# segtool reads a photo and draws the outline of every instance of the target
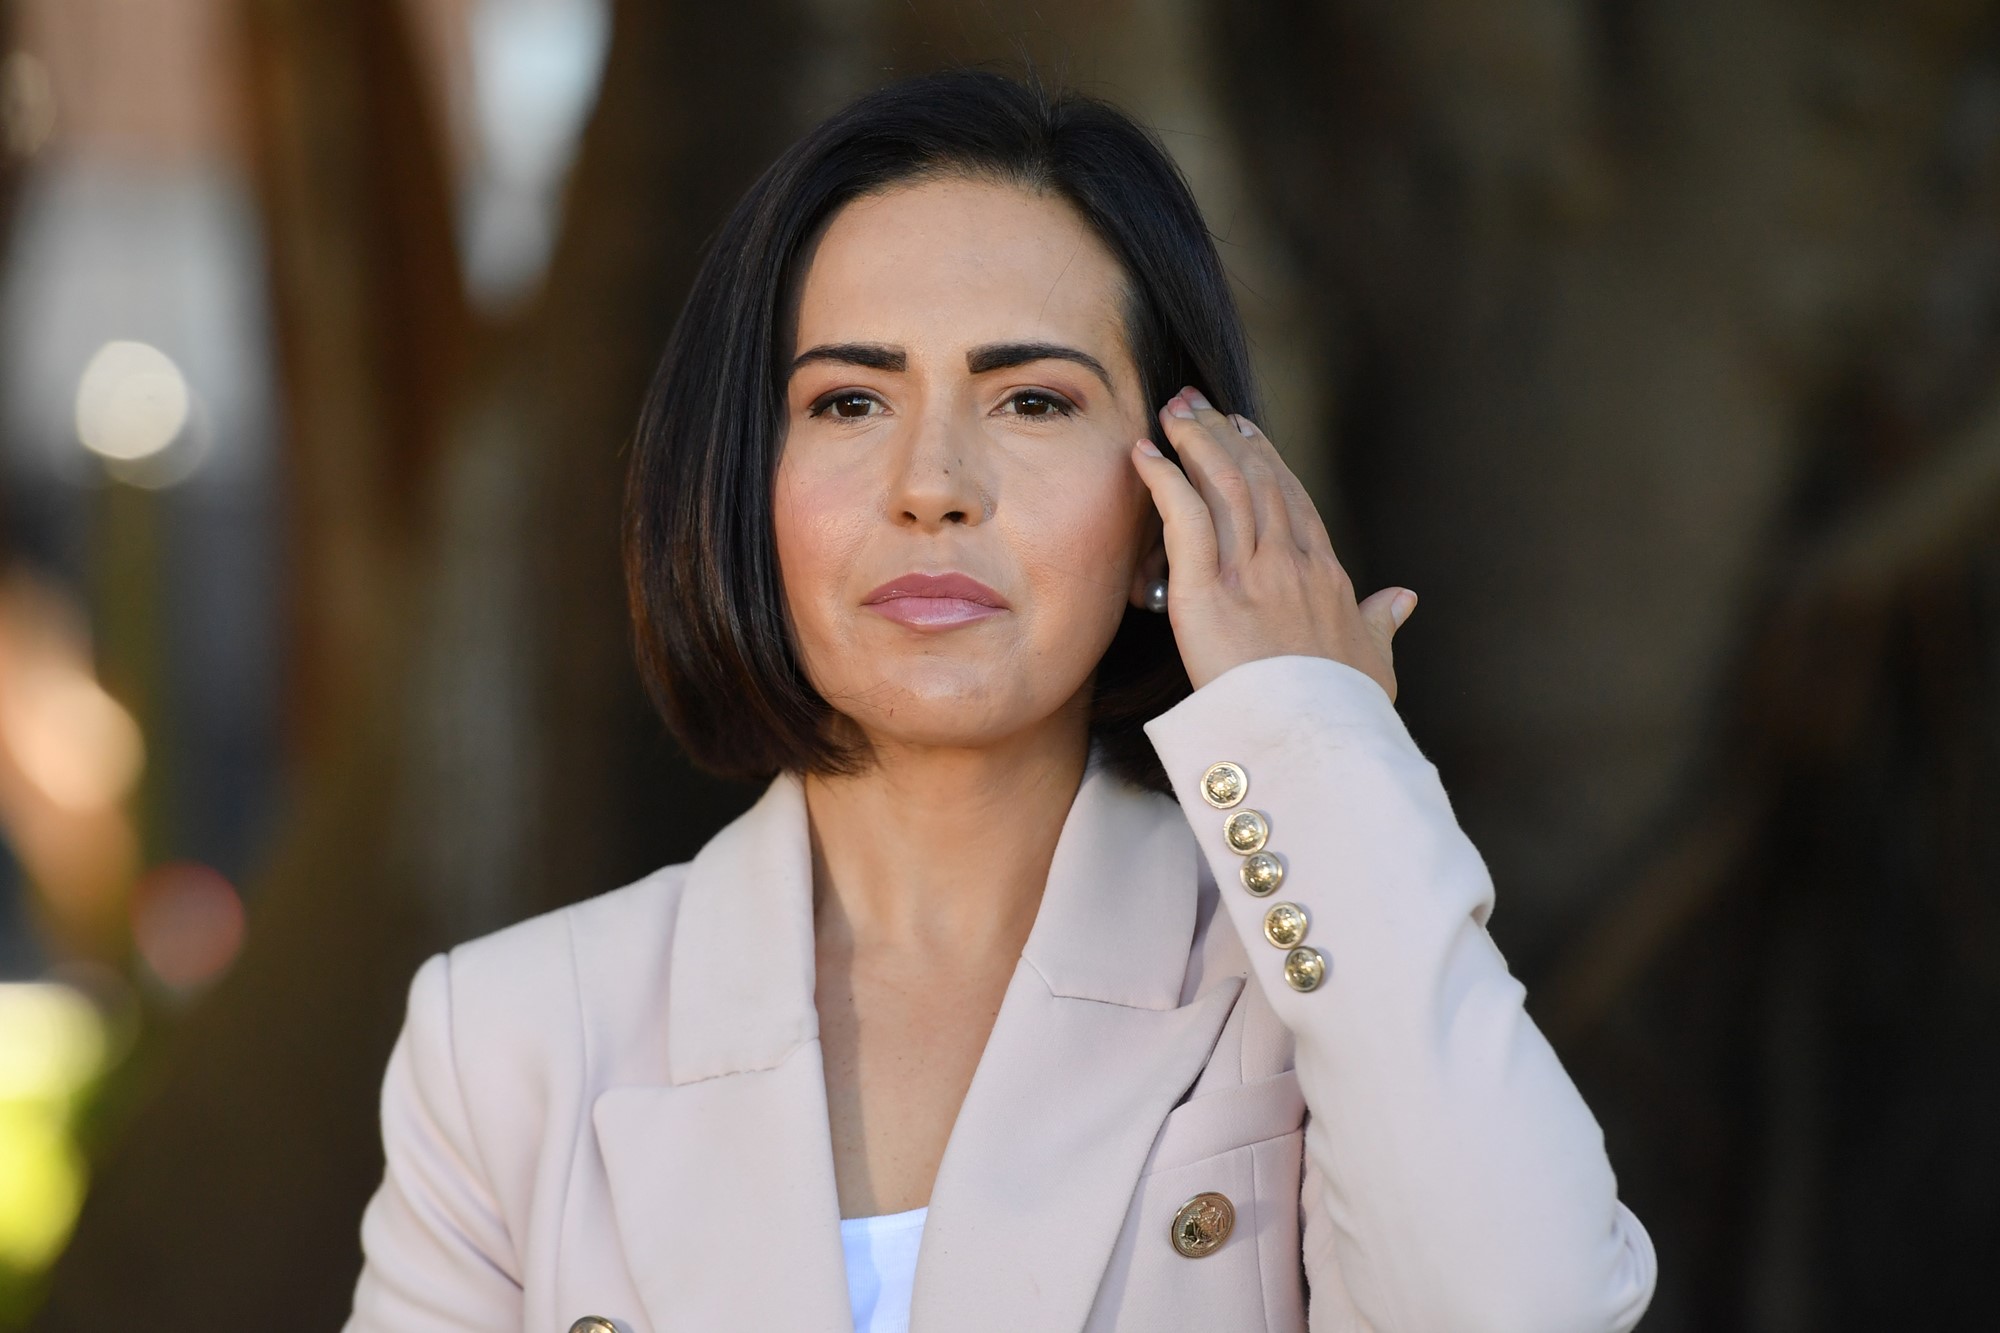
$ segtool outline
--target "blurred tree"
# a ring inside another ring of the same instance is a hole
[[[618,450],[702,240],[761,163],[839,97],[902,71],[1023,52],[1169,126],[1244,289],[1280,440],[1327,507],[1360,583],[1408,582],[1426,601],[1402,652],[1403,706],[1502,887],[1495,929],[1604,1123],[1630,1199],[1661,1242],[1665,1278],[1649,1329],[1955,1326],[2000,1195],[1980,1139],[2000,1107],[1993,793],[2000,788],[2000,406],[2000,57],[1987,7],[1962,0],[1870,9],[1784,0],[1668,6],[1315,0],[1095,0],[1066,9],[1059,34],[1028,4],[620,5],[602,105],[590,129],[548,290],[524,318],[496,327],[468,315],[451,264],[443,164],[393,0],[244,0],[293,423],[305,807],[255,900],[247,955],[158,1058],[159,1080],[101,1172],[43,1326],[182,1328],[238,1317],[332,1326],[347,1309],[361,1206],[380,1175],[373,1099],[410,973],[428,951],[684,857],[748,795],[693,777],[670,756],[631,679],[615,555]]]
[[[424,6],[416,25],[402,0],[322,6],[295,0],[239,0],[249,152],[258,173],[285,389],[291,636],[287,697],[298,811],[254,890],[249,949],[227,981],[126,1073],[117,1105],[137,1108],[115,1134],[42,1322],[163,1327],[240,1314],[311,1320],[345,1308],[361,1204],[380,1174],[373,1099],[411,969],[426,952],[684,857],[749,794],[697,779],[675,760],[633,689],[614,547],[618,450],[700,244],[752,172],[802,124],[891,71],[1033,51],[1065,75],[1146,89],[1153,110],[1200,119],[1185,7],[1136,31],[1125,4],[1076,6],[1059,34],[1028,5],[991,6],[964,21],[952,5],[757,5],[728,19],[679,7],[621,8],[603,103],[571,189],[569,227],[546,292],[524,317],[488,324],[468,308],[453,248],[452,187],[438,114],[451,98],[426,96],[420,51],[463,42],[464,0]],[[126,129],[148,123],[102,66],[85,65],[101,90],[83,109]],[[125,28],[120,50],[142,59],[148,29]]]
[[[616,547],[621,445],[702,243],[758,168],[804,125],[891,73],[965,61],[1038,59],[1061,80],[1153,88],[1153,110],[1200,119],[1188,49],[1192,7],[1140,45],[1122,4],[1080,7],[1058,34],[1027,5],[989,7],[963,23],[950,5],[804,8],[763,0],[725,15],[689,6],[618,5],[605,87],[569,191],[569,217],[545,291],[524,316],[490,326],[468,311],[451,252],[446,161],[399,0],[326,7],[295,0],[245,0],[245,47],[288,395],[295,613],[294,733],[302,807],[253,898],[249,943],[234,971],[148,1060],[134,1115],[107,1155],[38,1327],[192,1327],[235,1316],[331,1325],[344,1313],[357,1267],[359,1211],[381,1175],[374,1098],[412,970],[427,952],[683,859],[755,793],[694,776],[645,710],[632,670]],[[1164,55],[1189,76],[1156,85],[1145,58]]]
[[[1404,707],[1501,885],[1494,929],[1605,1123],[1629,1199],[1660,1241],[1664,1281],[1647,1327],[1780,1330],[1955,1325],[1983,1299],[1978,1237],[2000,1233],[1987,1128],[2000,1110],[1999,947],[1992,890],[2000,864],[1990,813],[2000,782],[2000,401],[2000,60],[1991,5],[1947,1],[1915,5],[1418,3],[1394,5],[1232,0],[1208,10],[1237,144],[1316,294],[1338,375],[1339,474],[1355,517],[1355,558],[1424,594],[1426,609],[1399,643]]]
[[[469,320],[454,276],[443,156],[396,0],[244,0],[246,43],[288,393],[301,691],[299,809],[253,899],[248,947],[235,969],[148,1061],[138,1109],[107,1155],[36,1327],[202,1329],[224,1320],[333,1328],[344,1318],[359,1265],[359,1211],[381,1176],[375,1094],[414,966],[437,947],[610,887],[691,852],[750,794],[692,777],[650,719],[630,664],[616,542],[623,441],[703,239],[756,170],[795,129],[804,18],[781,0],[728,7],[620,4],[602,98],[571,183],[568,225],[541,300],[514,324],[486,329]]]

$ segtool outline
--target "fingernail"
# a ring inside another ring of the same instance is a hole
[[[1194,411],[1184,402],[1181,396],[1177,395],[1167,403],[1167,411],[1173,416],[1184,419],[1193,419],[1195,415]]]
[[[1254,428],[1248,420],[1240,415],[1233,414],[1232,418],[1240,434],[1245,437],[1253,436]]]
[[[1137,442],[1140,451],[1154,457],[1163,457],[1162,452],[1151,440],[1142,438]]]
[[[1400,628],[1414,609],[1418,601],[1418,596],[1413,591],[1405,589],[1392,601],[1391,614],[1395,625]]]
[[[1184,396],[1195,408],[1207,410],[1211,408],[1211,404],[1199,390],[1190,387],[1184,391]]]

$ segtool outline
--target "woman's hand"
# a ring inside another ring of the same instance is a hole
[[[1191,683],[1197,689],[1237,664],[1293,653],[1329,658],[1354,667],[1376,680],[1394,701],[1391,639],[1418,599],[1410,589],[1388,587],[1359,602],[1312,501],[1266,436],[1246,418],[1218,413],[1196,389],[1188,386],[1160,409],[1164,429],[1186,469],[1185,475],[1147,439],[1136,443],[1132,457],[1162,516],[1169,571],[1168,613]]]

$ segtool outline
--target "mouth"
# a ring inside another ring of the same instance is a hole
[[[912,572],[893,579],[867,594],[862,605],[889,619],[917,628],[945,628],[991,618],[1011,609],[1005,599],[993,589],[962,573],[930,574]]]

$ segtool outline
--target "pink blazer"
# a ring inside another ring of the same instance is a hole
[[[1179,800],[1138,790],[1093,762],[1062,829],[1043,900],[938,1170],[914,1283],[917,1333],[1164,1329],[1564,1333],[1632,1328],[1651,1299],[1657,1267],[1648,1233],[1618,1198],[1599,1127],[1538,1028],[1485,925],[1494,897],[1487,870],[1383,689],[1359,671],[1326,659],[1288,655],[1237,666],[1146,726]],[[381,1093],[386,1172],[360,1223],[364,1252],[348,1333],[563,1332],[590,1315],[625,1333],[851,1331],[816,1018],[807,816],[800,782],[786,775],[689,862],[431,956],[417,971]],[[1264,923],[1277,902],[1296,904],[1326,968],[1315,989],[1294,989]],[[1224,821],[1250,808],[1263,813],[1283,884],[1266,898],[1248,891]],[[1190,1258],[1173,1234],[1182,1206],[1203,1193],[1226,1198],[1193,1228],[1221,1244]],[[1228,809],[1203,799],[1203,776],[1220,760],[1240,766],[1248,792]]]

